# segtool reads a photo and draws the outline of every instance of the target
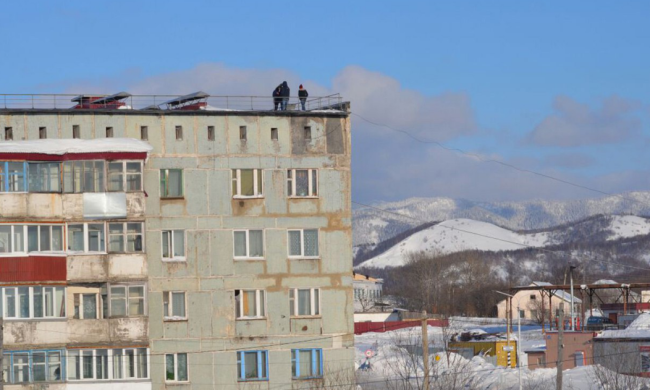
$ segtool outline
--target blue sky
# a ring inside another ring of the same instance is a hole
[[[650,2],[573,1],[425,2],[299,2],[117,1],[109,2],[5,2],[0,7],[4,17],[0,29],[3,38],[2,93],[85,92],[129,91],[182,93],[202,89],[214,94],[267,93],[285,77],[293,83],[306,82],[311,91],[345,92],[359,115],[433,140],[609,192],[650,189],[649,149],[650,143],[650,29],[647,25]],[[413,196],[446,196],[482,200],[595,197],[595,193],[474,160],[406,139],[401,135],[369,125],[353,115],[353,197],[359,201],[393,200]]]

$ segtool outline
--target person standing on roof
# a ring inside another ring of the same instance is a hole
[[[281,90],[282,102],[281,107],[282,105],[282,110],[286,110],[290,95],[290,89],[286,81],[284,81],[281,86]]]
[[[274,90],[272,94],[273,97],[274,111],[277,111],[279,106],[281,106],[282,99],[281,95],[282,89],[282,84],[279,84]]]
[[[299,91],[298,94],[302,109],[304,111],[306,110],[305,105],[307,97],[309,96],[307,90],[303,88],[303,87],[302,83],[299,87]]]

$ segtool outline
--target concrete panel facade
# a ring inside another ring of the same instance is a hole
[[[324,378],[315,380],[331,384],[334,377],[354,374],[351,225],[350,123],[346,113],[200,112],[78,111],[45,112],[8,112],[0,116],[0,127],[12,125],[15,139],[38,139],[38,127],[47,127],[47,138],[71,138],[73,125],[79,125],[81,138],[105,138],[107,127],[112,127],[114,137],[140,138],[143,125],[147,128],[148,142],[154,147],[144,166],[143,192],[127,193],[127,221],[145,221],[145,254],[88,254],[68,256],[68,284],[145,282],[147,316],[137,318],[82,320],[72,319],[70,302],[67,321],[40,321],[38,326],[61,327],[62,336],[39,339],[34,331],[25,342],[84,347],[93,342],[103,345],[119,342],[150,347],[150,383],[137,383],[138,388],[194,389],[235,385],[240,388],[300,388],[314,384],[291,378],[291,350],[297,348],[321,348],[323,352]],[[83,221],[83,196],[79,194],[0,194],[0,208],[13,211],[5,215],[36,220]],[[244,382],[237,379],[237,352],[256,349],[268,351],[268,378],[261,381]],[[287,192],[288,169],[315,169],[318,173],[318,197],[292,199]],[[262,178],[263,196],[255,198],[232,198],[232,169],[257,169]],[[311,258],[289,257],[289,229],[318,229],[318,256]],[[265,315],[254,319],[237,319],[235,290],[264,290]],[[263,255],[253,260],[235,257],[234,231],[253,229],[263,231]],[[320,313],[310,316],[290,316],[290,289],[318,288]],[[187,354],[189,381],[181,383],[165,382],[165,354]],[[161,169],[182,169],[182,197],[171,199],[161,197]],[[163,314],[171,292],[185,293],[185,317],[169,319]],[[182,234],[183,256],[173,259],[162,258],[170,232]],[[91,388],[120,389],[125,384],[114,382]],[[10,328],[34,326],[8,322]],[[9,338],[5,329],[5,343],[20,342]],[[277,140],[271,138],[272,129],[277,129]],[[214,132],[214,139],[208,139],[208,131]],[[69,388],[82,385],[69,382]]]

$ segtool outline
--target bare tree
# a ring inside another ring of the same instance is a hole
[[[606,390],[638,390],[650,388],[650,381],[637,375],[642,365],[642,357],[638,350],[638,346],[634,345],[630,349],[630,344],[623,344],[607,343],[613,346],[607,350],[602,349],[594,356],[594,360],[599,363],[593,366],[593,370],[590,376],[598,388]]]

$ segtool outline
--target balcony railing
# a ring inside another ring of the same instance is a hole
[[[107,95],[95,94],[82,95],[94,97],[85,104],[80,102],[78,94],[0,94],[0,109],[37,109],[41,110],[52,109],[105,109],[109,110],[122,109],[126,110],[203,111],[274,111],[274,98],[270,96],[235,96],[203,95],[195,100],[174,105],[168,103],[191,95],[129,95],[121,99],[108,101],[99,98]],[[306,98],[305,107],[306,111],[325,110],[343,110],[343,100],[339,93],[325,96],[313,97]],[[290,96],[286,111],[298,111],[302,110],[298,96]],[[98,99],[98,103],[94,103],[93,99]]]

